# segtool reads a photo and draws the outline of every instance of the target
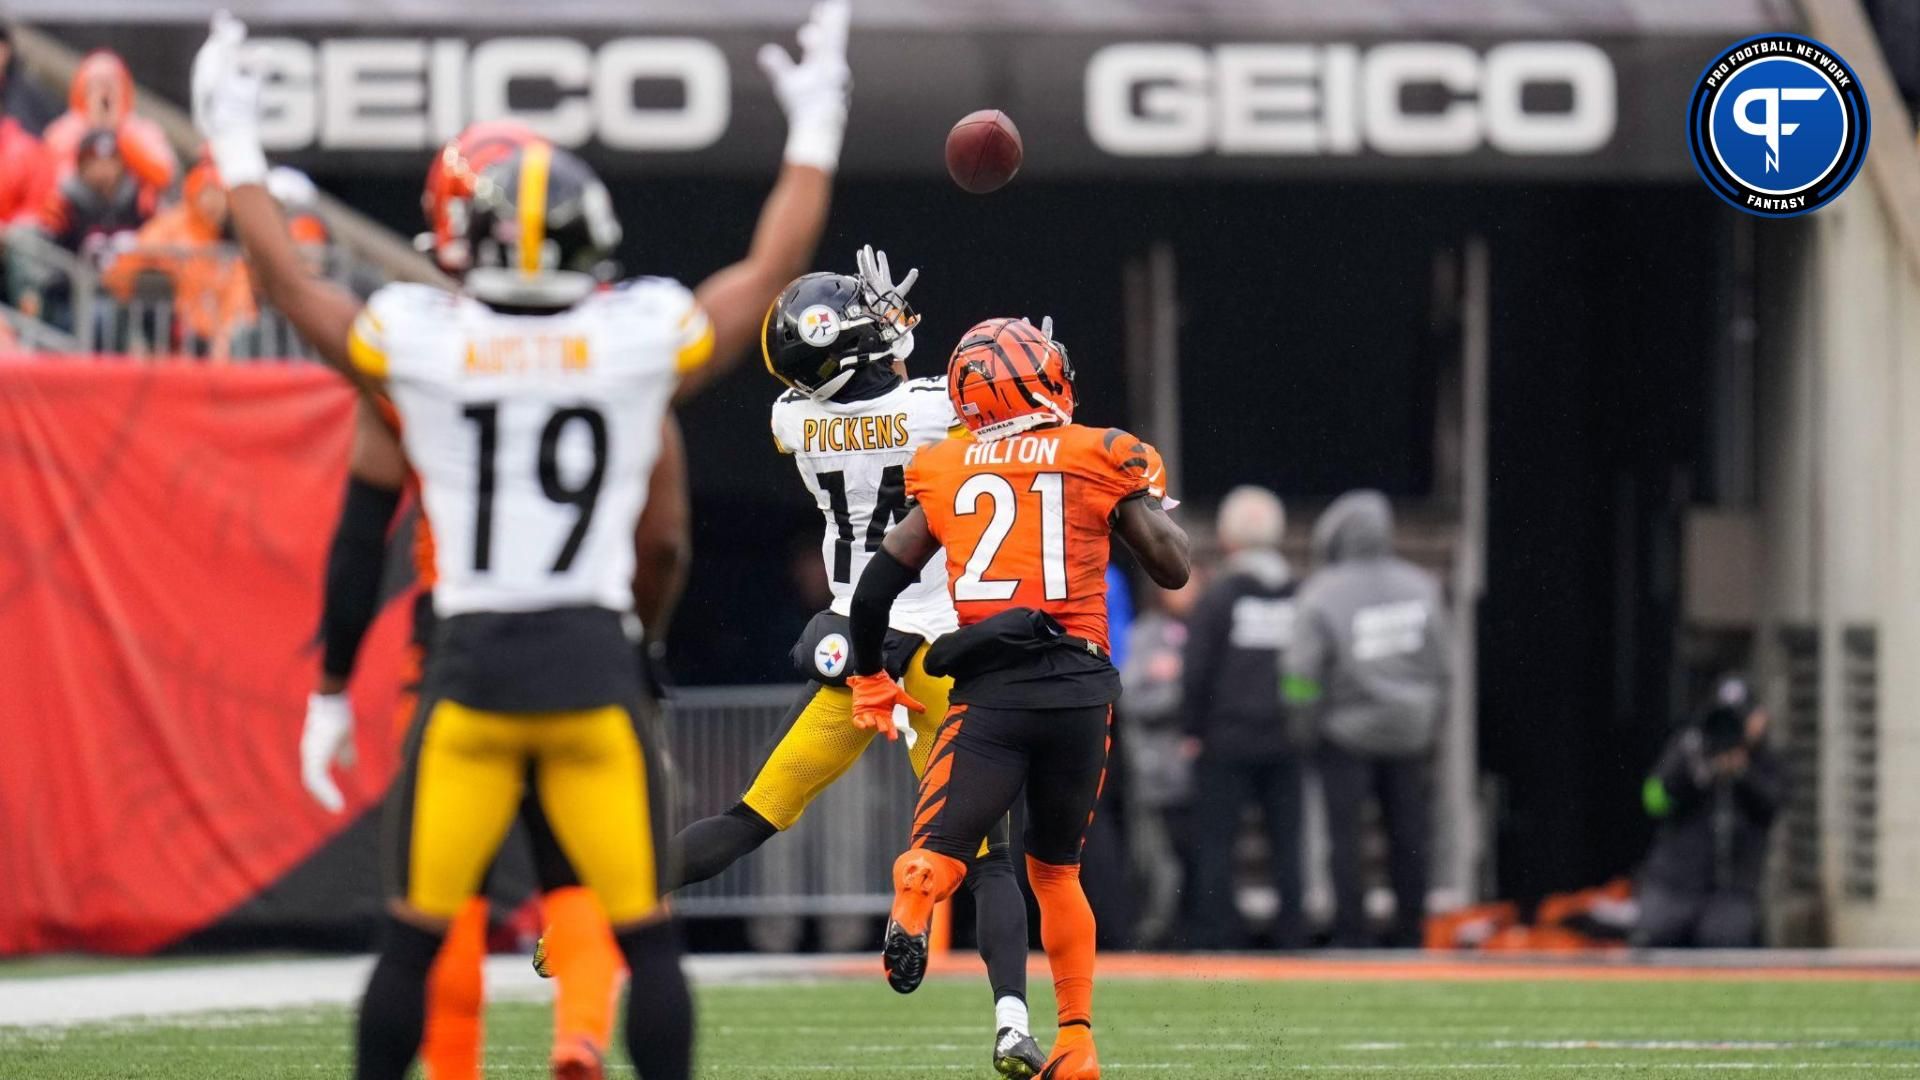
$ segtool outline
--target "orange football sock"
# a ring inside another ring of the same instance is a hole
[[[897,858],[893,871],[895,896],[890,918],[910,934],[928,932],[935,905],[949,898],[964,880],[967,868],[966,862],[923,848],[911,848]]]
[[[478,1080],[484,1034],[483,1008],[484,990],[482,967],[486,952],[488,905],[483,898],[471,898],[453,921],[429,973],[427,997],[427,1016],[420,1054],[428,1080]]]
[[[556,1054],[572,1051],[583,1038],[590,1041],[595,1052],[604,1056],[610,1051],[614,1009],[625,964],[601,904],[591,890],[579,886],[556,889],[542,898],[547,920],[546,940],[549,969],[557,982],[554,1019],[554,1045]]]
[[[1096,948],[1096,922],[1080,883],[1080,866],[1044,863],[1029,855],[1026,859],[1027,874],[1039,907],[1041,939],[1053,974],[1059,1023],[1064,1027],[1069,1024],[1090,1025]]]

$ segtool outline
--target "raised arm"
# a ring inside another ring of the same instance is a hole
[[[780,174],[760,213],[746,257],[714,273],[697,287],[695,295],[713,322],[714,360],[684,377],[677,396],[681,401],[736,365],[755,339],[770,305],[784,286],[807,269],[825,226],[847,118],[849,74],[845,56],[850,14],[848,0],[822,0],[800,31],[801,59],[796,63],[781,46],[768,44],[759,55],[788,121],[789,133]]]
[[[323,359],[365,388],[373,388],[369,378],[352,367],[348,351],[349,330],[363,305],[349,290],[311,274],[289,235],[281,210],[266,188],[267,164],[258,133],[261,77],[243,55],[247,32],[244,24],[224,11],[214,16],[209,37],[195,58],[192,75],[192,105],[196,125],[205,137],[223,184],[228,188],[231,222],[261,292]]]

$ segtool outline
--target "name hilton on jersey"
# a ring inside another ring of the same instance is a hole
[[[985,443],[975,443],[967,447],[964,460],[967,465],[1011,463],[1017,461],[1023,464],[1055,464],[1060,443],[1055,439],[1023,435],[1018,437]]]
[[[803,423],[804,452],[881,450],[910,447],[908,415],[902,412],[886,416],[854,416],[819,419],[806,419]]]

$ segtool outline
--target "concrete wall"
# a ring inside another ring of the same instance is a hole
[[[1820,785],[1822,914],[1826,939],[1843,946],[1920,945],[1920,496],[1920,282],[1879,188],[1864,181],[1838,203],[1801,222],[1761,222],[1759,454],[1762,684],[1776,703],[1783,691],[1779,631],[1800,625],[1817,629],[1820,642]],[[1848,629],[1869,628],[1877,635],[1877,683],[1848,682]],[[1857,721],[1864,709],[1877,709],[1877,731],[1866,732]],[[1912,146],[1895,145],[1890,152],[1912,155]],[[1857,886],[1871,879],[1871,896]]]

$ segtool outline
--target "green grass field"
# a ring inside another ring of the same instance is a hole
[[[1457,1077],[1920,1077],[1920,982],[1241,982],[1109,980],[1099,990],[1097,1031],[1107,1075],[1118,1077],[1250,1077],[1291,1075]],[[884,1076],[914,1080],[972,1075],[988,1078],[985,992],[971,981],[933,981],[912,997],[900,998],[873,981],[713,986],[700,992],[702,1078],[772,1080],[811,1075]],[[351,1015],[342,1007],[56,1028],[0,1028],[0,1078],[311,1078],[347,1076]],[[542,1006],[508,1002],[490,1011],[488,1077],[543,1078],[548,1015]],[[1047,993],[1037,986],[1036,1016],[1051,1012]]]

